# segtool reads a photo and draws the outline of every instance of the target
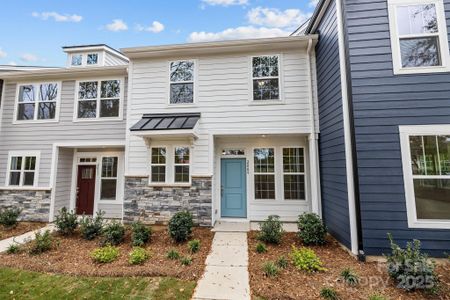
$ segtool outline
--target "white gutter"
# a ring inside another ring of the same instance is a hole
[[[346,63],[344,36],[343,14],[342,9],[342,0],[336,0],[336,8],[337,18],[339,50],[340,71],[343,115],[344,136],[345,144],[346,168],[346,173],[348,196],[349,215],[351,242],[351,250],[353,254],[358,255],[358,241],[357,226],[356,213],[355,194],[354,183],[353,162],[350,121],[350,113],[348,101],[349,97],[348,93]]]

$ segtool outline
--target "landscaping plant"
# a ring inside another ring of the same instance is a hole
[[[180,261],[183,266],[187,266],[192,264],[192,258],[188,256],[185,256],[181,258]]]
[[[172,239],[177,242],[182,242],[187,241],[190,237],[192,233],[192,228],[194,224],[192,214],[187,211],[177,212],[169,221],[168,228],[169,234]]]
[[[35,238],[30,249],[30,254],[40,254],[49,250],[52,248],[53,240],[51,234],[49,230],[46,230],[42,235],[39,231],[35,234]]]
[[[279,268],[286,269],[288,266],[288,260],[283,256],[281,256],[276,262],[276,264]]]
[[[256,252],[259,253],[263,253],[267,252],[267,248],[266,247],[263,243],[259,242],[256,246]]]
[[[91,252],[91,258],[95,261],[93,262],[102,263],[109,263],[114,261],[118,258],[119,254],[119,249],[110,245],[107,246],[95,249]]]
[[[15,227],[18,223],[18,218],[22,210],[18,208],[12,207],[14,208],[1,208],[0,211],[0,225],[1,225],[7,229],[10,229]]]
[[[14,254],[19,253],[21,249],[19,245],[15,243],[9,245],[6,251],[7,254]]]
[[[66,207],[62,207],[58,212],[58,214],[56,217],[55,224],[59,233],[63,235],[68,235],[73,234],[78,225],[78,222],[76,213],[72,211],[68,211]]]
[[[368,297],[368,300],[388,300],[387,298],[377,293],[375,294],[373,294]]]
[[[321,298],[328,300],[339,300],[339,297],[337,293],[334,289],[329,287],[326,287],[321,289],[320,294]]]
[[[102,233],[104,220],[103,219],[104,212],[100,211],[98,211],[95,217],[87,216],[83,216],[79,224],[80,226],[80,231],[83,238],[87,240],[92,240],[101,235]]]
[[[320,259],[315,253],[312,249],[306,248],[302,248],[298,249],[294,246],[292,246],[292,250],[290,254],[292,261],[293,265],[297,268],[304,271],[310,272],[323,271],[327,271],[323,266],[323,264]]]
[[[123,241],[125,234],[125,228],[121,223],[114,221],[105,226],[103,230],[103,238],[102,245],[118,245]]]
[[[132,251],[129,255],[129,263],[133,265],[143,264],[150,256],[148,252],[143,248],[139,247],[134,247]]]
[[[180,256],[179,252],[174,249],[172,249],[168,251],[166,255],[167,258],[172,260],[176,260],[180,258]]]
[[[151,232],[152,234],[151,228],[146,226],[139,221],[135,221],[137,222],[133,222],[131,226],[132,230],[132,235],[131,237],[133,246],[137,246],[139,247],[145,245],[151,238]]]
[[[429,261],[427,255],[421,252],[421,244],[419,240],[413,240],[413,242],[408,242],[405,249],[403,249],[393,241],[392,235],[388,233],[388,238],[390,242],[392,253],[387,256],[387,266],[389,275],[397,282],[397,287],[408,291],[418,289],[422,289],[432,291],[437,289],[438,279],[435,273],[435,266],[434,262]]]
[[[327,229],[318,215],[313,213],[304,213],[299,216],[297,224],[299,232],[298,233],[299,238],[303,241],[304,244],[309,245],[322,245],[326,243],[326,239]]]
[[[188,244],[189,251],[192,253],[195,253],[199,251],[200,247],[200,240],[196,239],[189,241]]]
[[[267,243],[275,244],[279,244],[281,242],[282,236],[284,231],[279,216],[275,215],[270,215],[266,220],[260,223],[260,233],[258,237],[258,239]]]
[[[279,269],[276,264],[270,261],[269,261],[263,264],[263,270],[264,274],[268,277],[276,277],[278,274],[279,273]]]
[[[359,279],[357,274],[352,270],[349,268],[345,268],[341,273],[341,275],[346,283],[351,286],[354,286],[358,284],[359,283]]]

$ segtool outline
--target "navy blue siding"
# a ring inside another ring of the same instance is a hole
[[[414,238],[422,240],[422,248],[434,256],[442,256],[444,251],[450,252],[450,230],[416,229],[408,229],[398,125],[450,124],[450,74],[393,75],[387,5],[387,0],[347,0],[345,6],[348,33],[354,109],[357,157],[359,176],[364,249],[367,255],[376,255],[389,252],[386,233],[391,232],[396,240],[402,244]],[[447,24],[450,30],[450,0],[445,1]]]
[[[316,47],[319,108],[320,140],[319,144],[323,218],[331,234],[347,247],[351,247],[347,191],[343,120],[339,57],[337,24],[335,3],[333,1],[328,8],[318,28],[320,38]]]

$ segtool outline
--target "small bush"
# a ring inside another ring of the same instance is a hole
[[[276,264],[270,261],[263,264],[263,270],[264,274],[268,277],[275,277],[278,275],[279,271],[279,269]]]
[[[263,243],[259,242],[256,246],[256,252],[259,253],[263,253],[267,252],[267,248],[266,247]]]
[[[30,254],[34,254],[34,255],[43,253],[51,249],[52,248],[53,240],[51,234],[49,230],[47,230],[42,234],[38,231],[35,235],[35,240],[34,240],[30,249]]]
[[[132,244],[133,246],[137,246],[139,247],[145,245],[151,238],[151,232],[152,234],[151,228],[146,226],[140,222],[138,220],[137,222],[133,222],[131,226],[132,230]]]
[[[270,215],[266,220],[260,223],[260,227],[261,231],[258,237],[261,241],[263,241],[267,243],[275,244],[279,244],[281,242],[282,236],[284,231],[279,216],[274,215]]]
[[[114,261],[118,258],[119,254],[119,249],[115,247],[109,245],[107,246],[95,249],[91,252],[91,258],[92,258],[94,262],[101,263],[109,263]]]
[[[306,248],[302,248],[298,249],[294,246],[292,246],[291,257],[294,266],[301,270],[308,271],[306,272],[327,271],[323,266],[323,264],[320,259],[315,253],[312,249]]]
[[[148,252],[144,249],[140,247],[134,247],[132,251],[129,255],[129,263],[133,265],[143,264],[150,256]]]
[[[125,233],[125,227],[121,224],[119,222],[113,221],[105,226],[103,230],[103,238],[102,245],[118,245],[123,241]]]
[[[276,262],[276,264],[279,268],[284,269],[286,269],[288,266],[288,260],[283,256],[281,256]]]
[[[392,253],[387,256],[387,266],[389,275],[398,283],[397,287],[408,291],[418,289],[422,289],[432,291],[438,288],[438,280],[434,270],[435,266],[433,262],[428,261],[428,256],[421,252],[421,244],[419,240],[414,240],[412,243],[408,242],[406,247],[404,250],[394,242],[391,234],[388,234],[388,238],[390,242]]]
[[[74,232],[78,225],[78,222],[76,213],[72,211],[68,211],[66,207],[62,207],[59,211],[57,216],[56,217],[55,224],[59,233],[63,235],[70,235]]]
[[[187,266],[192,264],[192,258],[188,256],[184,256],[186,257],[182,257],[180,261],[183,266]]]
[[[196,239],[189,241],[188,244],[189,251],[192,253],[197,253],[199,251],[200,247],[200,241],[197,239]]]
[[[387,298],[377,293],[375,294],[371,294],[368,298],[368,300],[388,300]]]
[[[1,225],[8,229],[13,228],[18,224],[18,218],[22,210],[18,208],[4,208],[0,209],[0,225]]]
[[[16,254],[20,252],[21,250],[20,246],[18,244],[14,243],[9,245],[6,251],[7,254]]]
[[[99,210],[94,218],[90,216],[83,216],[83,217],[80,222],[80,231],[83,238],[87,240],[92,240],[101,235],[102,234],[103,226],[103,218],[104,212],[100,211]]]
[[[182,242],[187,241],[190,237],[192,233],[192,228],[194,224],[192,214],[186,211],[182,211],[184,212],[179,212],[174,215],[170,220],[168,226],[169,234],[172,239],[177,242]]]
[[[328,300],[338,300],[339,298],[339,297],[336,291],[332,288],[326,287],[321,289],[320,294],[321,298]]]
[[[359,282],[359,280],[358,275],[349,268],[345,268],[341,273],[341,275],[346,283],[351,286],[354,286],[358,284]]]
[[[172,249],[168,251],[166,255],[167,258],[172,260],[176,260],[180,258],[180,256],[179,252],[174,249]]]
[[[300,215],[297,223],[299,232],[298,233],[299,238],[303,241],[304,244],[309,245],[322,245],[326,243],[326,239],[327,229],[318,215],[313,213],[305,213]]]

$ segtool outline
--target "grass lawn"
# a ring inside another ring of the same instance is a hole
[[[7,268],[0,268],[0,299],[108,299],[190,299],[193,293],[196,283],[191,281],[183,281],[168,277],[79,277],[39,273]]]

